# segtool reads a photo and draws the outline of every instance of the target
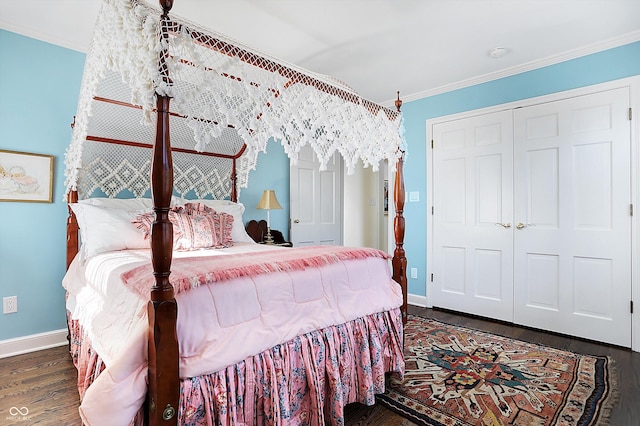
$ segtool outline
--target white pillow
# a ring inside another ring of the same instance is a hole
[[[112,198],[96,197],[79,200],[78,203],[87,204],[111,208],[116,208],[133,211],[133,210],[152,209],[153,207],[153,200],[150,198],[125,198],[121,199],[117,198]],[[227,200],[188,200],[175,196],[171,196],[170,207],[173,207],[185,204],[189,202],[204,202],[224,204],[225,205],[232,202]]]
[[[76,216],[80,230],[81,246],[81,256],[85,259],[103,252],[128,249],[149,248],[149,241],[144,239],[144,235],[130,221],[142,211],[131,211],[120,208],[108,208],[103,206],[84,203],[71,203],[71,207]]]
[[[89,198],[77,201],[80,204],[85,204],[115,209],[119,209],[130,210],[130,211],[148,209],[153,207],[153,201],[149,198],[128,198],[124,199],[112,198],[105,198],[97,197],[95,198]]]
[[[247,233],[244,226],[243,217],[245,206],[241,203],[235,203],[231,202],[227,205],[210,206],[218,212],[228,213],[232,215],[234,219],[231,235],[234,242],[247,242],[256,243]]]
[[[186,204],[186,203],[190,202],[190,201],[174,195],[172,195],[170,205],[170,207],[174,207]]]
[[[238,204],[230,200],[203,199],[186,199],[175,196],[172,196],[171,205],[172,207],[179,206],[189,203],[200,203],[215,209],[220,206],[226,206]]]
[[[202,199],[198,199],[196,200],[185,200],[184,204],[189,203],[200,203],[212,208],[216,209],[221,206],[229,206],[237,204],[239,204],[229,200],[224,200]]]

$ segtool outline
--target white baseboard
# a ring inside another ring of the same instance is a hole
[[[408,294],[407,297],[407,303],[415,306],[424,307],[429,307],[426,296],[412,295],[414,294]]]
[[[0,341],[0,358],[4,358],[17,355],[65,345],[69,344],[67,339],[68,329],[61,329],[17,338],[4,340]]]

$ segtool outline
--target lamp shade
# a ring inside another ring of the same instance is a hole
[[[273,209],[282,209],[282,208],[277,199],[274,190],[264,190],[262,197],[256,208],[259,209],[264,209],[268,210]]]

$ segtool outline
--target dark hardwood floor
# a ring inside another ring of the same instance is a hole
[[[65,346],[7,358],[0,360],[0,425],[80,425],[77,409],[79,403],[76,385],[76,373]],[[443,321],[449,323],[487,331],[493,333],[585,354],[611,356],[618,374],[618,401],[611,413],[610,424],[614,426],[627,426],[640,425],[640,354],[625,349],[538,331],[503,323],[431,309],[410,307],[410,313]],[[345,408],[346,426],[367,425],[410,426],[415,424],[379,406],[369,407],[353,404]],[[25,406],[29,414],[22,415],[11,408],[21,409]]]

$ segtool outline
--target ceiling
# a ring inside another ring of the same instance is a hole
[[[345,82],[367,99],[390,105],[398,89],[405,101],[569,59],[631,42],[640,40],[640,0],[175,0],[171,13],[217,31],[266,53],[316,72],[327,74]],[[0,28],[83,52],[88,48],[92,28],[101,0],[0,0]],[[495,60],[488,53],[494,46],[507,48],[507,56]],[[148,0],[154,6],[158,1]]]

